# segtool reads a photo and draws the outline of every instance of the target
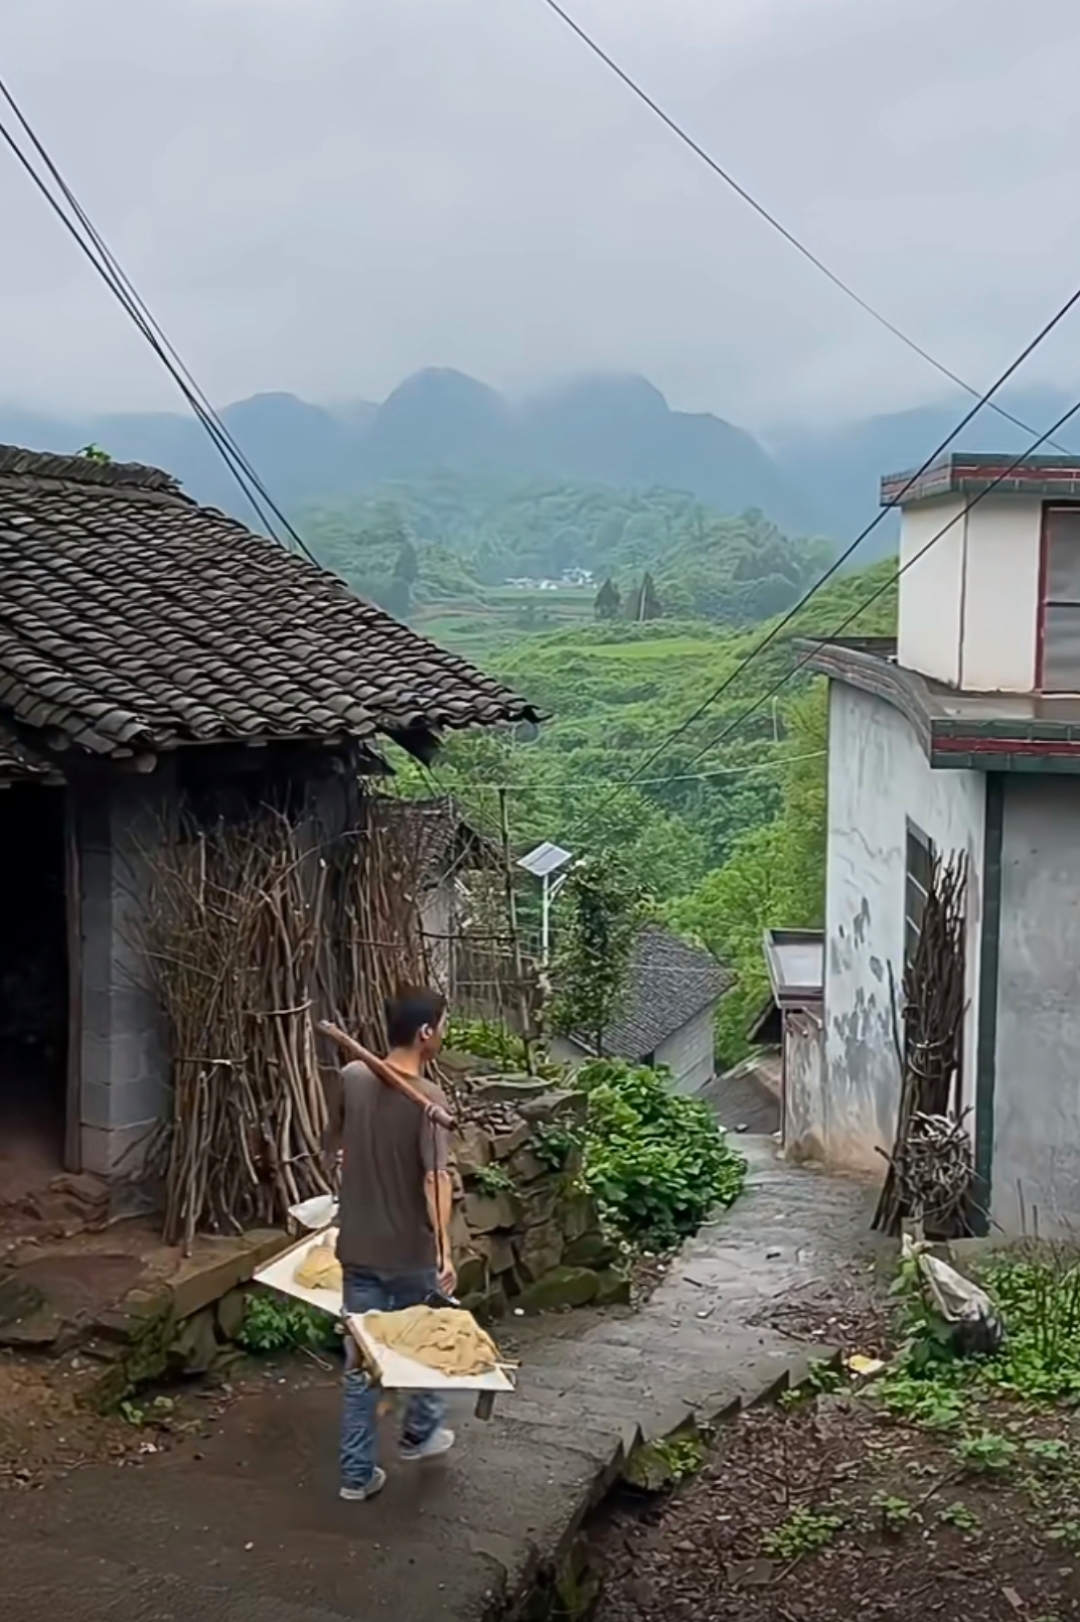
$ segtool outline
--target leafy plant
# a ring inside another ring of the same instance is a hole
[[[303,1303],[277,1297],[269,1292],[258,1292],[248,1296],[243,1323],[237,1338],[239,1344],[250,1352],[265,1355],[303,1349],[325,1349],[338,1344],[335,1322],[331,1315]]]
[[[938,1512],[937,1519],[940,1524],[950,1526],[962,1531],[971,1532],[977,1531],[981,1525],[978,1515],[961,1500],[944,1507]]]
[[[600,1060],[581,1068],[578,1081],[588,1098],[583,1179],[610,1225],[628,1240],[657,1249],[668,1248],[696,1230],[716,1205],[730,1205],[744,1186],[746,1161],[730,1149],[712,1111],[703,1102],[673,1093],[665,1072],[616,1060]]]
[[[945,1377],[932,1380],[900,1371],[886,1377],[880,1385],[879,1394],[886,1408],[897,1418],[929,1430],[950,1430],[960,1425],[969,1405],[969,1397],[960,1384]]]
[[[811,1401],[817,1396],[834,1392],[842,1388],[845,1383],[845,1378],[840,1368],[834,1363],[824,1359],[811,1360],[805,1379],[798,1385],[783,1392],[779,1399],[779,1406],[786,1410],[794,1409],[803,1403]]]
[[[1039,1466],[1046,1469],[1055,1470],[1063,1466],[1069,1458],[1069,1449],[1067,1443],[1060,1439],[1047,1439],[1038,1438],[1027,1440],[1024,1444],[1024,1452]]]
[[[763,1537],[762,1550],[768,1556],[789,1562],[817,1552],[829,1545],[843,1524],[842,1519],[834,1514],[822,1513],[801,1507],[793,1511],[783,1524]]]
[[[974,1474],[999,1475],[1006,1473],[1013,1465],[1019,1452],[1018,1444],[1002,1434],[984,1430],[978,1434],[966,1437],[953,1449],[953,1456],[966,1470]]]
[[[476,1168],[475,1177],[476,1183],[482,1194],[495,1198],[501,1194],[514,1192],[515,1184],[505,1167],[494,1162]]]
[[[879,1513],[882,1531],[896,1536],[918,1519],[915,1508],[906,1499],[878,1491],[870,1500],[871,1507]]]
[[[530,1140],[530,1148],[543,1165],[552,1172],[562,1171],[575,1153],[583,1147],[583,1135],[576,1130],[556,1123],[543,1126],[537,1129]]]
[[[141,1427],[149,1423],[160,1423],[168,1419],[175,1411],[175,1403],[173,1399],[162,1394],[155,1397],[147,1404],[128,1399],[121,1401],[118,1406],[118,1413],[127,1423],[135,1427]]]
[[[985,1367],[984,1380],[1028,1399],[1048,1401],[1080,1396],[1080,1263],[1074,1246],[1037,1244],[995,1257],[980,1271],[980,1280],[993,1296],[1009,1332],[1005,1349]]]

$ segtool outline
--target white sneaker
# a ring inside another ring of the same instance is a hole
[[[401,1443],[400,1456],[405,1461],[412,1461],[430,1459],[442,1456],[453,1448],[456,1439],[454,1430],[439,1427],[425,1442],[418,1444]]]
[[[387,1478],[385,1471],[380,1468],[376,1467],[370,1482],[363,1488],[351,1488],[343,1485],[339,1491],[339,1496],[342,1500],[350,1502],[362,1502],[370,1499],[377,1495],[385,1487]]]

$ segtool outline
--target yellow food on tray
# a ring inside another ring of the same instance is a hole
[[[295,1270],[294,1281],[307,1290],[324,1290],[338,1294],[342,1293],[343,1285],[342,1269],[335,1252],[336,1236],[330,1235],[307,1252]]]
[[[494,1343],[468,1312],[458,1309],[415,1306],[396,1312],[375,1312],[364,1315],[364,1326],[372,1340],[391,1351],[427,1366],[446,1376],[471,1377],[492,1372],[499,1365],[499,1354]]]

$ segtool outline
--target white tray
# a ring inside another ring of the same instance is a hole
[[[423,1390],[446,1392],[467,1392],[472,1391],[502,1393],[514,1391],[514,1383],[509,1372],[502,1365],[484,1374],[468,1376],[450,1376],[396,1352],[373,1339],[367,1331],[364,1314],[350,1314],[345,1321],[366,1362],[381,1386],[386,1389]]]
[[[366,1362],[380,1384],[387,1389],[506,1393],[515,1390],[512,1374],[503,1365],[481,1376],[449,1376],[383,1346],[365,1331],[363,1314],[345,1315],[342,1294],[337,1291],[307,1289],[296,1282],[295,1271],[308,1251],[327,1240],[328,1234],[325,1230],[305,1237],[282,1252],[254,1274],[254,1282],[344,1319]]]
[[[265,1286],[340,1318],[345,1310],[341,1290],[308,1289],[298,1283],[293,1275],[308,1251],[323,1243],[333,1234],[333,1230],[325,1230],[314,1234],[309,1234],[280,1253],[271,1261],[254,1274],[254,1282]]]

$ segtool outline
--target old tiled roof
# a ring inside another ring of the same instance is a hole
[[[507,689],[358,598],[342,581],[220,513],[194,504],[169,475],[154,469],[0,448],[0,715],[18,727],[102,755],[158,750],[184,742],[373,736],[536,719],[536,711]]]
[[[13,781],[50,781],[54,775],[48,763],[32,754],[11,734],[0,725],[0,788]]]
[[[705,949],[689,943],[659,925],[649,924],[639,933],[631,960],[626,991],[620,1016],[604,1034],[603,1049],[606,1054],[640,1062],[732,987],[735,977]],[[593,1044],[582,1037],[575,1038],[579,1045],[590,1049]]]

